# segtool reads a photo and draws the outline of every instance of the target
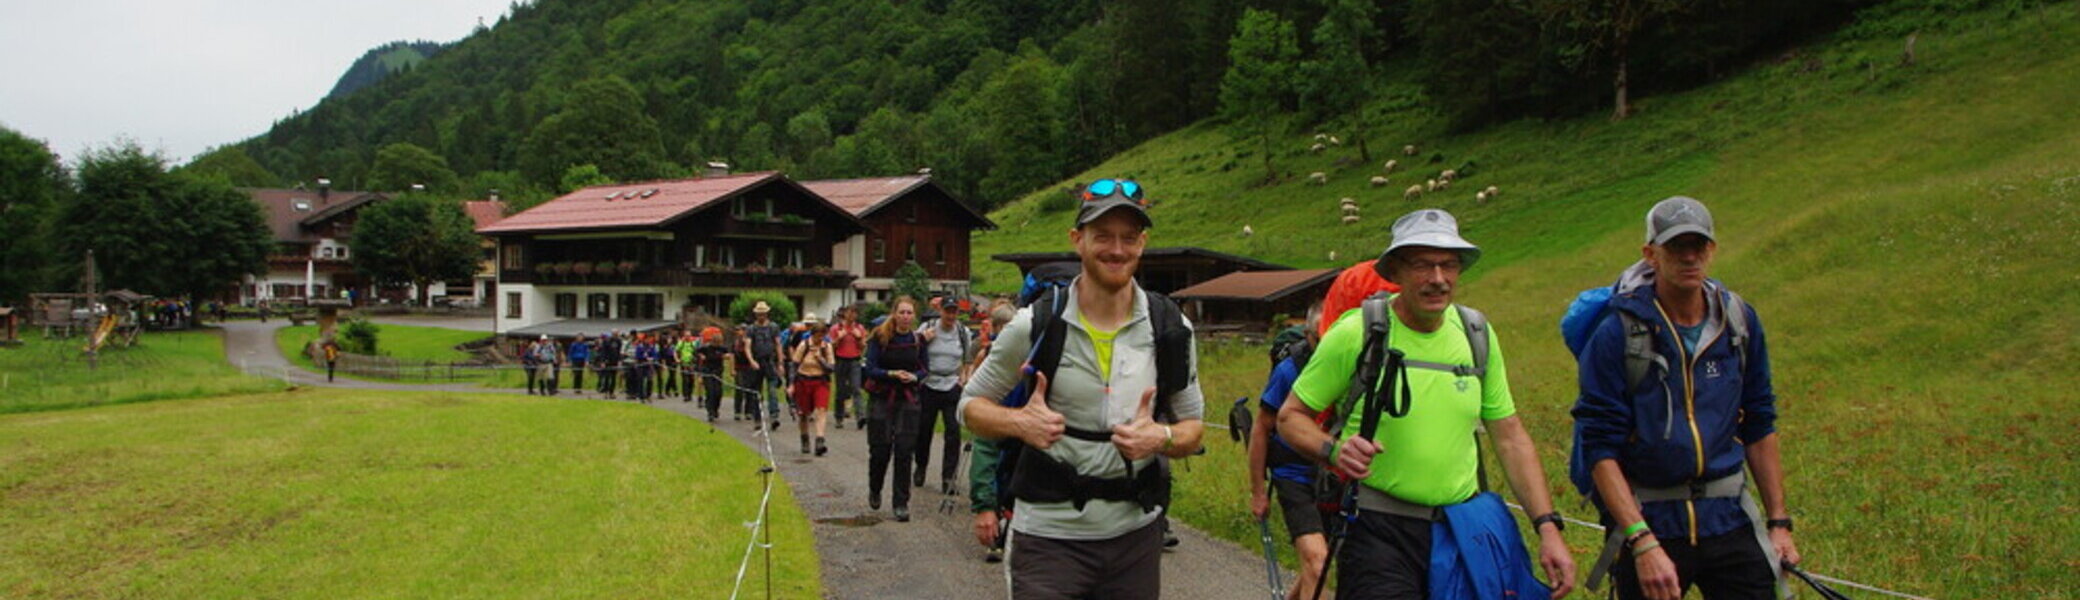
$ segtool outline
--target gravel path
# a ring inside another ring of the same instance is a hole
[[[982,562],[982,549],[972,537],[966,497],[941,494],[936,483],[937,460],[926,488],[913,488],[910,523],[893,522],[885,499],[882,511],[869,511],[865,502],[867,454],[864,432],[852,427],[828,430],[829,455],[821,457],[801,453],[795,425],[785,422],[772,441],[776,470],[791,487],[802,512],[811,520],[827,599],[936,598],[990,598],[1006,596],[1004,566]],[[1264,566],[1258,553],[1212,538],[1178,522],[1172,525],[1183,544],[1164,555],[1163,592],[1171,598],[1265,598]],[[227,358],[251,374],[283,379],[302,386],[483,393],[520,392],[465,385],[415,385],[343,380],[328,384],[322,375],[293,366],[273,345],[273,331],[287,322],[234,322],[223,325]],[[726,397],[721,418],[710,431],[729,435],[762,453],[766,442],[749,422],[732,421]],[[705,422],[707,417],[693,403],[658,401],[653,406]],[[594,395],[570,395],[564,396],[578,401],[609,401]],[[744,473],[745,485],[757,485],[757,473]],[[754,560],[751,577],[760,573]]]

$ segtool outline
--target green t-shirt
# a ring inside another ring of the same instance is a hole
[[[1407,370],[1412,398],[1407,416],[1398,419],[1383,413],[1376,439],[1385,450],[1371,462],[1372,474],[1363,483],[1399,499],[1426,506],[1440,506],[1464,501],[1478,491],[1477,474],[1478,455],[1473,430],[1480,421],[1503,419],[1515,413],[1500,346],[1491,325],[1488,329],[1490,356],[1485,377],[1458,376],[1449,372],[1412,367]],[[1350,384],[1364,337],[1362,310],[1350,310],[1331,326],[1292,389],[1307,407],[1320,412],[1340,404]],[[1391,347],[1402,350],[1409,359],[1452,365],[1472,365],[1471,352],[1458,310],[1448,308],[1444,324],[1434,332],[1420,334],[1394,318],[1390,334]],[[1359,414],[1346,415],[1343,437],[1356,435],[1360,422]],[[1390,392],[1382,391],[1377,400],[1388,401]],[[1390,394],[1399,394],[1398,383]]]
[[[1078,317],[1081,324],[1092,339],[1101,375],[1101,379],[1109,383],[1114,343],[1118,333],[1118,329],[1106,331],[1095,328],[1080,312]]]

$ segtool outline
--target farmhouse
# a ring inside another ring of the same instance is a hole
[[[358,297],[374,291],[370,281],[356,274],[349,265],[350,247],[348,243],[359,209],[385,197],[379,193],[333,190],[322,183],[317,190],[293,189],[242,189],[262,208],[274,242],[274,249],[267,258],[267,270],[263,275],[246,277],[236,291],[236,301],[249,305],[261,301],[301,301],[311,297],[337,298],[341,290],[353,290]]]
[[[975,208],[956,198],[925,174],[894,177],[802,182],[803,186],[856,216],[870,229],[850,237],[834,248],[835,263],[855,271],[860,276],[852,283],[851,301],[887,301],[892,293],[896,270],[908,261],[914,261],[924,268],[935,291],[944,291],[956,297],[967,297],[970,287],[970,246],[972,233],[978,229],[995,229],[995,224]]]

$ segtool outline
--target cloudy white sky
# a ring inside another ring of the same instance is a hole
[[[510,0],[359,0],[355,1],[259,0],[0,0],[0,124],[46,142],[69,163],[84,150],[125,136],[180,163],[210,147],[238,141],[263,132],[276,120],[316,104],[348,67],[368,49],[395,40],[455,41],[469,34],[481,19],[489,25],[507,11]]]

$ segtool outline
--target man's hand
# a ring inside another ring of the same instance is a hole
[[[1163,427],[1153,421],[1153,411],[1152,402],[1156,392],[1156,387],[1149,387],[1142,393],[1135,416],[1127,423],[1115,425],[1111,428],[1113,445],[1129,460],[1140,460],[1153,455],[1160,450],[1168,435]]]
[[[1334,457],[1333,465],[1338,471],[1355,480],[1368,479],[1371,473],[1369,465],[1374,456],[1383,451],[1383,447],[1373,441],[1354,435],[1341,441]]]
[[[1651,549],[1635,558],[1635,571],[1643,593],[1649,600],[1680,600],[1681,590],[1674,565],[1662,548],[1657,547]],[[1640,543],[1655,539],[1652,535],[1642,539]]]
[[[1249,509],[1254,518],[1260,520],[1265,519],[1268,513],[1268,506],[1269,502],[1267,492],[1262,489],[1258,489],[1252,492],[1249,505]]]
[[[1048,448],[1062,437],[1065,430],[1065,420],[1062,415],[1050,409],[1046,402],[1046,394],[1048,387],[1046,374],[1036,374],[1034,387],[1027,403],[1018,410],[1014,423],[1018,438],[1030,447],[1043,450]]]
[[[999,533],[999,519],[995,510],[985,510],[975,513],[972,528],[978,542],[985,547],[994,547],[996,539]]]
[[[1770,528],[1769,532],[1772,543],[1781,561],[1796,566],[1800,564],[1802,559],[1794,543],[1792,534],[1789,530],[1778,528]]]
[[[1559,600],[1567,596],[1576,587],[1576,567],[1571,557],[1571,553],[1557,527],[1547,528],[1540,526],[1539,530],[1541,539],[1540,552],[1540,563],[1549,581],[1552,582],[1553,590],[1550,596],[1551,600]]]

